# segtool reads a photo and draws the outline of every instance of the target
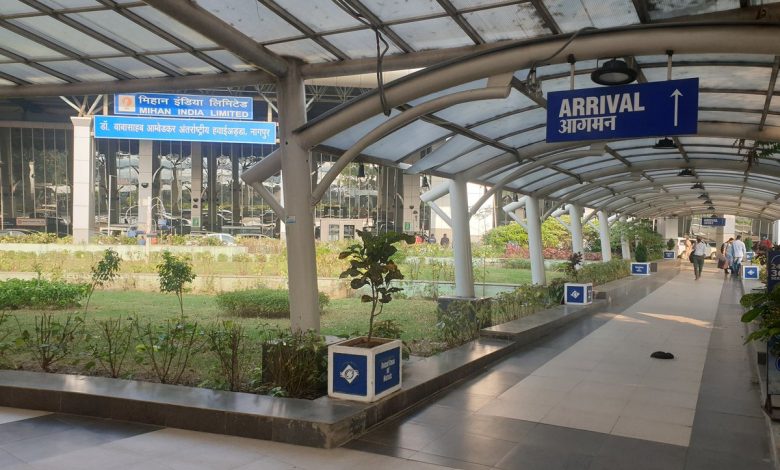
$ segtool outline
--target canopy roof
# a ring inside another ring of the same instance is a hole
[[[771,160],[753,166],[749,173],[736,139],[780,140],[780,98],[773,97],[780,60],[778,6],[767,1],[721,0],[717,2],[646,0],[342,0],[358,17],[352,16],[331,0],[6,0],[0,3],[0,96],[21,97],[205,88],[271,83],[286,73],[290,57],[300,59],[305,79],[371,72],[375,66],[375,28],[388,43],[385,70],[428,67],[387,85],[386,92],[393,114],[385,118],[377,91],[367,94],[299,129],[307,145],[338,154],[354,148],[369,131],[384,124],[376,134],[381,137],[358,151],[363,159],[449,177],[462,175],[474,181],[540,197],[639,216],[709,212],[690,185],[702,182],[717,212],[778,220],[780,164]],[[574,88],[593,87],[589,75],[600,59],[622,57],[641,70],[640,81],[659,81],[667,79],[667,51],[672,51],[672,78],[700,77],[699,135],[676,138],[677,150],[653,150],[654,138],[563,145],[544,143],[546,93],[570,88],[569,54],[575,59]],[[532,94],[526,82],[529,68],[537,60],[542,96]],[[677,177],[681,168],[692,168],[696,177]],[[420,150],[433,146],[435,151],[415,162]],[[577,31],[577,37],[558,54],[550,58]]]

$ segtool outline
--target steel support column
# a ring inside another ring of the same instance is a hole
[[[461,177],[456,177],[451,181],[450,186],[451,217],[453,234],[452,239],[452,244],[454,256],[455,278],[455,297],[471,298],[475,297],[471,246],[469,206],[468,202],[467,181]]]
[[[199,232],[202,228],[202,205],[203,183],[203,173],[202,144],[199,142],[191,142],[191,187],[190,191],[191,195],[191,230]]]
[[[95,208],[94,204],[95,198],[94,192],[95,186],[95,158],[93,150],[93,140],[91,135],[92,117],[70,117],[73,124],[73,213],[72,221],[73,239],[75,244],[89,243],[91,237],[94,233]]]
[[[569,225],[572,238],[572,249],[574,253],[579,253],[584,254],[584,242],[582,222],[583,212],[583,208],[580,206],[572,204],[568,204],[566,207],[570,216],[570,223]]]
[[[604,211],[598,211],[599,228],[602,254],[602,261],[605,262],[611,261],[611,254],[610,231],[608,216]]]
[[[631,260],[631,251],[630,242],[624,232],[621,236],[621,252],[623,260]],[[623,223],[626,223],[627,219],[626,216],[622,216],[618,219]]]
[[[292,331],[320,330],[314,227],[313,208],[311,203],[310,152],[300,144],[299,137],[292,131],[306,122],[305,93],[298,63],[290,62],[286,77],[279,82],[279,126],[283,184],[285,188],[296,188],[284,192],[284,205],[287,216],[285,221],[288,252],[288,275],[291,321]]]
[[[139,194],[137,228],[144,230],[147,234],[153,230],[154,226],[152,218],[153,176],[153,142],[149,140],[141,140],[139,143],[139,155],[138,153],[139,168],[138,181],[139,183],[138,196]]]
[[[532,197],[528,197],[525,204],[526,210],[526,222],[528,237],[529,254],[531,265],[532,284],[542,285],[546,285],[546,276],[544,266],[541,229],[540,208],[540,200]]]

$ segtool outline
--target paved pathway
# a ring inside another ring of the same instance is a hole
[[[455,385],[432,400],[379,427],[341,449],[323,450],[247,439],[72,416],[0,407],[0,469],[314,469],[526,469],[771,469],[766,428],[741,335],[738,283],[710,269],[699,282],[693,280],[690,268],[623,312],[608,312],[581,319],[485,370],[481,375]],[[677,358],[672,361],[653,360],[648,356],[655,350],[671,351]]]

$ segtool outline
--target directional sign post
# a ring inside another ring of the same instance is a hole
[[[701,226],[712,226],[710,227],[725,226],[726,224],[726,219],[717,217],[702,217],[701,222]]]
[[[598,140],[622,138],[696,134],[698,117],[698,78],[640,84],[583,89],[548,93],[547,122],[547,142]]]

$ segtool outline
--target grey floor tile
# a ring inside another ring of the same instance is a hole
[[[560,445],[557,449],[547,446],[542,447],[524,444],[517,444],[501,461],[496,464],[496,467],[503,470],[580,470],[589,468],[594,458],[593,455],[569,451],[566,445]]]
[[[675,470],[684,468],[686,452],[685,447],[618,436],[609,436],[595,458],[590,468],[602,470],[613,469],[651,470]]]
[[[412,460],[433,464],[451,468],[466,470],[489,470],[493,467],[475,463],[433,454],[429,454],[424,452],[418,452],[409,458]]]
[[[773,470],[774,466],[769,458],[761,459],[735,452],[722,452],[710,449],[690,448],[687,454],[685,470]]]
[[[465,392],[470,393],[496,397],[526,377],[528,375],[514,372],[508,372],[497,370],[489,370],[479,375],[472,379],[465,381],[459,388]]]
[[[517,444],[513,442],[467,433],[460,430],[456,430],[448,433],[424,447],[422,452],[488,466],[493,466]]]
[[[549,448],[553,450],[559,450],[564,446],[566,451],[580,454],[595,455],[600,452],[607,439],[608,435],[600,433],[544,424],[538,424],[526,437],[521,443],[534,447],[538,447]]]
[[[451,426],[439,426],[422,424],[413,422],[395,421],[382,425],[370,431],[361,437],[361,440],[370,442],[386,446],[418,451],[430,443],[444,436],[451,428]]]
[[[353,440],[342,447],[365,452],[401,458],[408,459],[418,451],[407,449],[392,445],[386,445],[364,440]]]
[[[0,445],[6,444],[12,442],[60,432],[69,429],[73,428],[73,426],[60,420],[54,415],[45,415],[43,416],[0,424]]]
[[[467,426],[463,430],[468,433],[514,442],[522,442],[530,432],[531,434],[538,424],[533,422],[496,416],[474,416],[469,419]]]

